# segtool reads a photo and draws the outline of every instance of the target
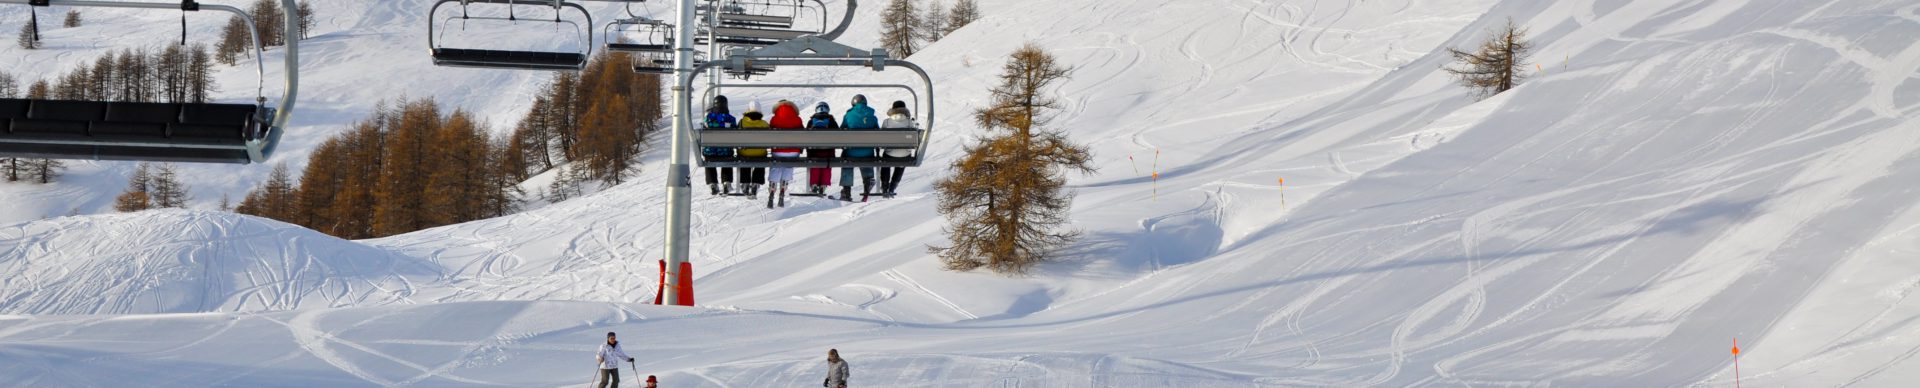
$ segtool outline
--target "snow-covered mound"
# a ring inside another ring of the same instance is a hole
[[[130,314],[223,311],[261,311],[392,303],[413,293],[406,277],[435,278],[435,265],[280,222],[229,213],[163,210],[127,214],[57,218],[0,227],[0,295],[0,314]]]
[[[807,200],[781,210],[735,198],[696,197],[693,241],[700,308],[647,306],[660,253],[663,175],[658,146],[634,182],[522,214],[357,243],[397,263],[374,272],[405,281],[411,294],[370,294],[284,312],[232,313],[237,304],[178,310],[223,313],[153,316],[25,316],[0,318],[0,378],[53,384],[144,377],[161,385],[262,384],[572,385],[588,381],[590,349],[604,331],[620,331],[644,373],[687,386],[791,386],[816,382],[824,348],[842,349],[861,383],[884,386],[978,386],[1733,385],[1731,341],[1740,340],[1744,384],[1899,386],[1919,379],[1915,252],[1920,252],[1920,120],[1920,6],[1898,1],[1814,2],[1584,1],[1042,2],[986,0],[987,18],[912,57],[936,75],[943,103],[930,168],[911,169],[901,198],[862,204]],[[924,247],[943,242],[928,186],[976,130],[963,113],[982,102],[1006,51],[1035,40],[1078,69],[1059,92],[1068,105],[1056,125],[1094,147],[1102,172],[1076,179],[1075,226],[1088,233],[1064,261],[1022,278],[942,271]],[[1440,47],[1472,47],[1509,18],[1531,29],[1539,47],[1535,80],[1500,96],[1476,102],[1438,69],[1450,60]],[[860,72],[783,69],[768,81],[876,82]],[[845,101],[846,94],[804,91],[733,95],[735,101]],[[341,58],[370,58],[390,48],[341,35]],[[367,7],[368,19],[413,21],[425,6]],[[847,43],[870,46],[876,8],[869,5]],[[40,261],[84,260],[45,252],[22,256]],[[101,373],[92,360],[113,360],[118,370]],[[98,222],[80,222],[69,233],[90,233]],[[432,271],[385,270],[427,262]],[[63,251],[94,240],[47,245]]]

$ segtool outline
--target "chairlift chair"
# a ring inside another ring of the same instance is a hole
[[[608,24],[604,29],[603,39],[609,51],[665,54],[669,54],[674,50],[673,37],[673,26],[658,19],[637,18],[618,19]],[[632,39],[637,34],[641,39]]]
[[[718,9],[719,13],[718,17],[722,23],[742,23],[766,27],[781,28],[791,28],[803,5],[799,0],[742,1],[732,0],[723,4]]]
[[[428,24],[428,41],[434,64],[440,66],[532,70],[582,70],[592,55],[593,35],[590,30],[594,24],[588,11],[580,5],[563,0],[438,0],[430,10]],[[572,25],[586,43],[576,52],[476,49],[442,47],[437,36],[434,20],[440,7],[450,3],[458,3],[462,11],[459,15],[449,17],[446,22],[474,20],[494,20],[516,22],[521,20],[549,22]],[[508,17],[486,16],[473,16],[465,10],[473,4],[494,4],[507,5]],[[519,17],[514,12],[514,7],[531,6],[549,7],[555,12],[552,20]],[[568,9],[576,10],[584,20],[584,24],[567,20],[561,16]]]
[[[257,72],[260,76],[255,104],[193,103],[150,103],[32,99],[0,99],[0,157],[224,163],[263,163],[272,155],[292,113],[297,92],[298,56],[297,21],[292,12],[298,8],[293,0],[282,0],[286,11],[285,92],[276,108],[265,105],[263,50],[256,23],[248,13],[237,8],[185,0],[175,3],[152,3],[74,0],[0,0],[0,4],[149,9],[211,10],[232,13],[247,26],[254,45]]]
[[[887,67],[907,68],[917,74],[924,81],[920,88],[894,84],[726,84],[722,88],[894,88],[907,90],[925,119],[920,128],[902,129],[777,129],[701,128],[690,123],[695,148],[856,148],[915,149],[913,156],[901,158],[888,157],[860,158],[772,158],[709,157],[702,155],[697,163],[702,167],[919,167],[924,160],[936,107],[931,78],[918,66],[908,61],[890,58],[884,49],[866,50],[854,49],[817,36],[806,36],[760,49],[734,49],[722,62],[701,64],[694,69],[697,73],[719,65],[730,71],[747,71],[757,66],[787,66],[864,67],[883,72]],[[696,117],[691,104],[686,104],[688,110],[679,115],[684,121]],[[681,80],[681,87],[692,88],[690,77]]]

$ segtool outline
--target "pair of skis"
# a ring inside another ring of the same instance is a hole
[[[599,388],[602,384],[601,378],[602,374],[598,364],[595,367],[594,374],[589,386],[591,388]],[[640,380],[635,362],[629,361],[630,367],[634,374],[636,382],[643,385],[645,383]]]

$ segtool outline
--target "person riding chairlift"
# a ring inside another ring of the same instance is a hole
[[[708,107],[705,123],[705,128],[734,128],[738,125],[734,116],[728,112],[726,96],[715,96]],[[732,192],[733,179],[733,170],[728,168],[705,167],[706,182],[709,186],[711,195],[719,195]],[[720,157],[725,158],[735,157],[735,152],[733,148],[723,147],[704,147],[702,151],[703,156],[710,158]]]
[[[769,167],[767,177],[769,197],[767,207],[771,208],[775,206],[777,196],[777,202],[780,207],[785,207],[789,184],[793,177],[793,169],[789,167]],[[773,117],[769,122],[772,128],[778,130],[786,129],[793,130],[801,129],[804,125],[799,113],[799,109],[795,103],[787,100],[781,100],[776,103]],[[775,159],[795,160],[801,157],[803,150],[798,148],[775,148],[770,151]]]
[[[766,168],[759,168],[742,167],[737,169],[736,174],[742,186],[742,191],[751,198],[756,198],[760,187],[766,180]],[[764,120],[757,102],[750,104],[748,109],[743,115],[744,119],[740,123],[740,127],[744,129],[763,129],[770,128],[770,124]],[[738,155],[744,159],[765,159],[769,154],[767,148],[739,148]]]
[[[874,109],[867,105],[867,98],[863,95],[856,95],[851,99],[852,107],[845,113],[843,123],[846,129],[876,129],[880,127],[880,123],[875,114]],[[849,167],[844,167],[840,169],[841,200],[846,201],[851,201],[851,190],[853,182],[855,168]],[[873,193],[872,188],[875,182],[875,171],[873,167],[862,167],[858,169],[863,183],[862,199],[863,203]],[[846,148],[843,155],[847,158],[874,158],[877,154],[877,149],[869,147]]]
[[[815,112],[809,120],[807,129],[836,129],[841,128],[831,113],[831,109],[828,103],[823,101],[815,105]],[[809,183],[808,188],[809,193],[818,196],[824,196],[826,187],[832,184],[831,175],[832,169],[823,167],[808,168]],[[836,150],[831,148],[814,148],[807,151],[809,158],[832,158],[836,156]]]
[[[881,128],[892,129],[913,129],[917,127],[905,102],[896,100],[892,104],[892,108],[887,112],[888,118],[881,124]],[[879,171],[880,184],[883,197],[891,198],[896,195],[897,188],[904,174],[904,167],[881,167]],[[913,156],[914,150],[909,148],[891,148],[883,151],[886,158],[908,158]]]

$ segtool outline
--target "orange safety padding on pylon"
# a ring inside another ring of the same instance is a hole
[[[690,262],[682,262],[676,285],[677,289],[677,304],[683,306],[694,306],[694,299],[692,265]]]
[[[666,260],[660,260],[659,263],[660,272],[659,277],[659,282],[657,285],[655,303],[657,305],[662,305],[663,303],[664,291],[667,279]]]

